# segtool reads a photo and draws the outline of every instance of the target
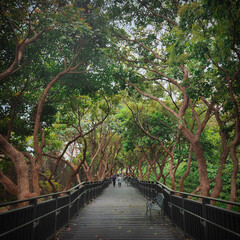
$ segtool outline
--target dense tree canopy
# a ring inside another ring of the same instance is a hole
[[[240,8],[238,0],[218,1],[201,0],[197,1],[173,1],[119,0],[114,1],[100,0],[80,0],[64,1],[60,0],[1,2],[1,50],[0,99],[1,103],[0,116],[0,149],[1,153],[0,166],[0,190],[3,194],[2,202],[15,198],[22,199],[54,191],[69,189],[72,185],[86,180],[90,181],[99,180],[120,172],[142,179],[160,181],[174,189],[235,201],[239,201],[240,109],[239,105],[240,81]],[[62,171],[68,176],[61,179]]]

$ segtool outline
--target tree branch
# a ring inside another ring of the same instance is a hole
[[[3,185],[7,191],[16,196],[18,196],[18,189],[17,185],[13,183],[11,179],[6,176],[2,171],[0,168],[0,181]]]
[[[164,15],[160,14],[159,14],[154,11],[143,2],[140,0],[138,1],[150,12],[154,15],[165,20],[170,23],[174,25],[175,26],[177,26],[177,23],[173,20]]]

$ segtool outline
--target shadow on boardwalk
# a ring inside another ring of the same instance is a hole
[[[149,216],[145,215],[146,207],[145,209],[146,200],[136,189],[123,183],[121,188],[110,185],[107,189],[104,190],[103,194],[84,208],[80,210],[79,215],[72,220],[67,227],[65,227],[62,231],[58,233],[57,239],[62,240],[75,240],[79,239],[88,240],[112,240],[117,239],[125,240],[129,239],[139,240],[144,239],[149,240],[153,239],[164,240],[184,240],[183,233],[177,228],[172,226],[165,216],[165,221],[154,210],[152,220],[150,221]]]

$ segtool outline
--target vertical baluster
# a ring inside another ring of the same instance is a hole
[[[203,218],[207,219],[207,215],[206,204],[210,204],[210,200],[205,198],[203,198],[202,201],[202,214]],[[204,240],[208,240],[209,239],[208,236],[208,225],[206,221],[202,221],[202,223],[204,227]]]
[[[54,235],[56,235],[57,231],[57,225],[58,215],[60,211],[61,210],[57,210],[58,208],[58,195],[53,195],[53,199],[55,200],[55,207],[54,222]]]
[[[28,204],[33,205],[33,213],[32,218],[34,221],[37,217],[37,199],[33,199],[28,202],[30,203]],[[38,221],[35,221],[31,224],[33,225],[31,235],[31,239],[35,239],[36,228],[38,224]]]
[[[181,206],[183,210],[181,210],[182,217],[183,227],[184,236],[186,237],[186,223],[185,210],[184,212],[185,208],[185,200],[187,197],[187,195],[186,194],[182,194],[182,206]]]

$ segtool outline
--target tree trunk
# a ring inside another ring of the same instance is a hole
[[[27,198],[29,198],[31,195],[30,191],[29,182],[28,167],[23,154],[16,149],[0,134],[0,148],[3,152],[5,154],[11,159],[14,164],[17,175],[17,198],[20,200]],[[6,184],[8,184],[7,181]]]
[[[16,196],[18,195],[18,189],[17,185],[12,182],[12,180],[5,175],[3,173],[1,169],[0,170],[0,182],[8,192]]]
[[[69,190],[70,189],[72,184],[75,177],[78,173],[75,169],[74,172],[73,170],[68,178],[67,183],[64,189],[64,191]]]
[[[174,165],[173,167],[174,163],[174,153],[176,145],[178,141],[178,137],[179,133],[176,138],[175,142],[172,148],[172,152],[168,151],[167,154],[168,152],[171,159],[170,162],[169,173],[170,171],[171,182],[171,186],[172,190],[175,190],[175,175],[176,171],[177,170],[173,171]]]
[[[148,166],[148,171],[146,179],[148,182],[151,174],[151,169],[152,169],[149,163]]]
[[[139,180],[141,180],[142,182],[143,178],[142,165],[142,164],[144,160],[144,158],[142,157],[138,165],[138,168],[140,172]]]
[[[86,170],[85,173],[88,181],[93,181],[92,175],[90,171],[88,170]]]
[[[191,166],[192,155],[193,149],[191,144],[190,146],[188,160],[187,165],[187,169],[183,176],[181,177],[180,182],[180,191],[183,192],[184,190],[184,181],[188,175],[189,175]]]
[[[32,168],[32,182],[34,194],[35,193],[38,197],[41,193],[41,188],[39,186],[39,173],[37,167],[35,166],[33,170]]]
[[[237,157],[236,150],[236,148],[238,145],[240,137],[240,116],[238,102],[235,97],[234,95],[233,86],[233,81],[237,79],[238,78],[236,78],[239,72],[239,68],[238,70],[232,79],[231,81],[227,75],[227,79],[229,90],[229,91],[234,108],[236,121],[235,126],[235,134],[233,142],[232,142],[230,151],[232,160],[233,162],[233,170],[231,180],[231,184],[230,201],[236,201],[237,193],[237,182],[236,180],[239,168],[239,161]],[[229,209],[232,207],[229,205],[226,207]]]
[[[209,182],[207,174],[207,167],[205,158],[204,154],[200,141],[194,141],[194,142],[190,144],[192,144],[194,153],[197,161],[198,167],[199,176],[200,180],[200,194],[203,196],[209,196],[209,192],[210,188]]]
[[[222,132],[219,134],[221,135],[222,143],[222,150],[223,148],[220,158],[220,165],[217,172],[215,180],[215,185],[213,190],[211,194],[211,197],[216,198],[218,198],[220,194],[222,187],[222,178],[223,172],[225,165],[228,154],[228,149],[226,137],[226,133]],[[213,204],[216,203],[212,201],[211,203]]]
[[[239,161],[237,157],[236,150],[237,145],[239,141],[240,121],[239,123],[239,120],[236,124],[236,128],[234,141],[232,143],[230,151],[232,160],[233,162],[233,170],[231,180],[231,184],[230,201],[236,202],[237,192],[237,181],[236,181],[238,173],[239,167]],[[228,205],[227,208],[227,209],[231,209],[232,207],[232,205]]]
[[[192,145],[194,154],[197,161],[198,169],[200,184],[200,194],[203,196],[209,196],[209,192],[210,188],[209,182],[207,174],[207,168],[206,161],[200,140],[201,129],[200,128],[196,131],[198,131],[198,134],[193,135],[182,123],[178,128],[190,143]]]

